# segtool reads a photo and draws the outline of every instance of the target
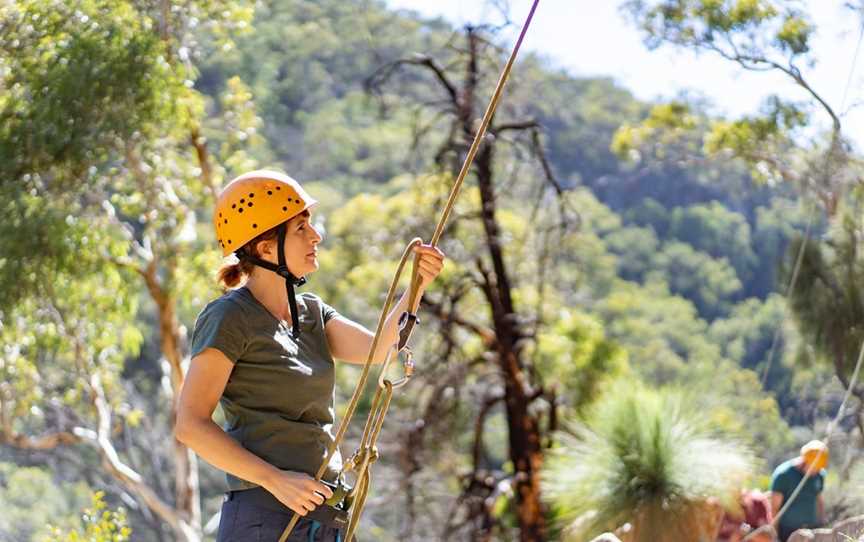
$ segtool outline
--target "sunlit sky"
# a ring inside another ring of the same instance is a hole
[[[803,100],[808,95],[795,87],[791,80],[777,74],[745,71],[715,55],[695,53],[666,46],[651,52],[645,47],[638,32],[619,12],[620,1],[596,0],[541,0],[523,47],[546,56],[552,64],[578,76],[609,76],[644,100],[671,98],[684,91],[704,95],[715,105],[715,113],[734,116],[755,112],[766,96],[775,93],[790,99]],[[845,133],[855,140],[859,149],[864,148],[864,43],[853,66],[861,22],[844,4],[843,0],[804,0],[800,3],[818,28],[812,44],[816,64],[812,67],[801,66],[807,79],[836,111],[845,111],[842,119]],[[428,17],[441,16],[455,24],[501,21],[499,13],[486,0],[386,0],[390,7],[414,10]],[[511,19],[520,26],[530,8],[531,0],[510,0]],[[514,29],[506,41],[512,45],[518,29]],[[828,120],[820,110],[817,118]]]

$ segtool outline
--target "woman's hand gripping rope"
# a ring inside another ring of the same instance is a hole
[[[419,290],[421,295],[425,290],[435,279],[439,275],[443,268],[445,255],[440,249],[430,244],[419,244],[414,247],[415,259],[414,265],[420,278]]]

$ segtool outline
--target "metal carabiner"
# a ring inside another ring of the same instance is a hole
[[[413,358],[413,353],[408,347],[404,347],[401,351],[396,351],[397,346],[393,345],[389,349],[379,376],[378,383],[379,387],[386,388],[386,373],[393,358],[394,351],[397,358],[400,352],[404,351],[406,356],[402,363],[403,367],[404,376],[396,381],[390,381],[392,389],[401,387],[408,383],[413,375],[415,366]]]

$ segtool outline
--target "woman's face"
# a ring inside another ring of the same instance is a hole
[[[323,238],[311,222],[311,213],[307,211],[288,221],[284,246],[287,268],[297,277],[302,277],[317,270],[319,266],[317,258],[317,246]],[[278,263],[278,255],[276,251],[276,240],[268,242],[266,247],[261,247],[263,256],[274,263]]]
[[[317,255],[317,246],[323,238],[311,222],[311,212],[305,212],[288,221],[285,242],[285,251],[286,263],[290,271],[297,277],[301,277],[317,270],[319,266]]]

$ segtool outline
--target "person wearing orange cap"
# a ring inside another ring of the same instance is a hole
[[[821,525],[824,519],[824,502],[821,494],[824,486],[825,472],[829,456],[827,445],[820,441],[813,440],[803,446],[800,451],[800,455],[781,464],[774,470],[771,481],[772,509],[781,542],[785,542],[795,530],[805,528],[815,528]],[[793,494],[803,480],[803,485],[798,495],[793,498]],[[787,509],[778,517],[781,509],[787,505]]]
[[[198,316],[192,338],[191,360],[179,399],[175,436],[210,463],[227,473],[229,491],[222,506],[217,541],[278,540],[295,513],[302,516],[290,535],[289,541],[341,542],[347,518],[343,497],[348,489],[340,478],[342,457],[335,452],[320,483],[313,478],[334,440],[335,360],[364,364],[374,335],[363,326],[343,316],[314,294],[295,292],[319,266],[317,256],[322,236],[311,220],[316,202],[295,180],[280,172],[261,170],[248,173],[231,181],[219,195],[213,217],[217,240],[224,256],[234,255],[237,261],[226,263],[217,274],[227,293],[209,303]],[[444,254],[433,246],[415,246],[421,294],[442,270]],[[398,340],[398,322],[408,311],[408,295],[404,295],[387,318],[379,348],[372,355],[376,363],[383,362],[387,349]],[[225,417],[225,429],[213,422],[212,415],[218,402]]]

